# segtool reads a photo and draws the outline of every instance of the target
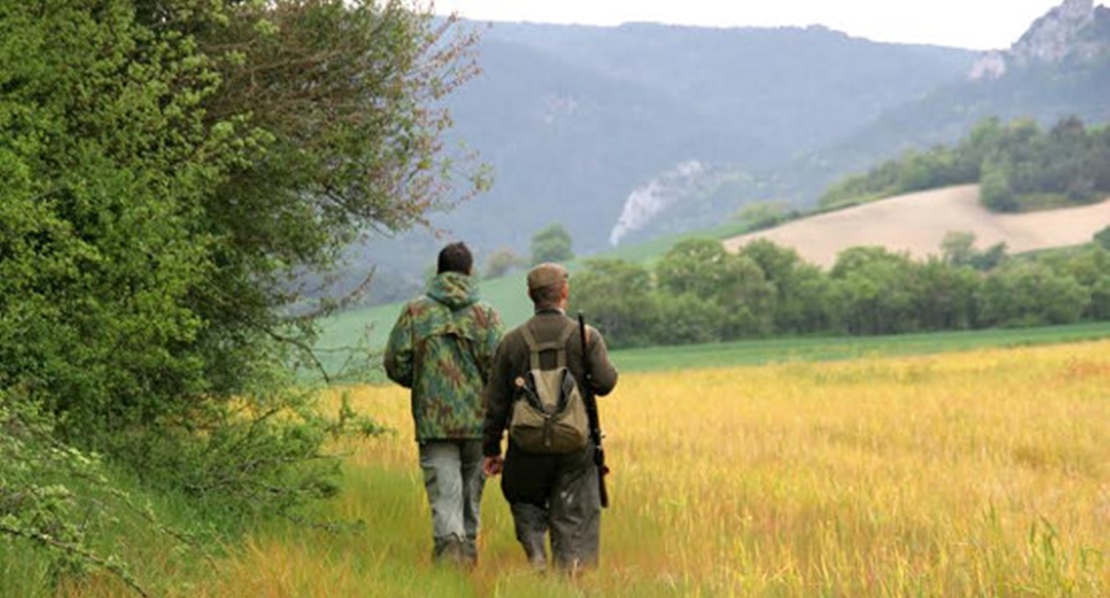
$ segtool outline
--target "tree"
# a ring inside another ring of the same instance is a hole
[[[918,290],[914,300],[916,314],[922,328],[928,330],[958,330],[972,328],[976,322],[975,298],[980,282],[980,276],[969,264],[957,265],[945,260],[930,259],[917,268]]]
[[[518,256],[509,248],[501,248],[491,254],[487,260],[484,278],[488,279],[497,278],[503,276],[512,270],[523,267],[528,266],[528,261],[522,257]]]
[[[771,327],[772,315],[769,302],[773,292],[758,265],[748,257],[728,253],[717,239],[696,238],[678,242],[661,258],[655,269],[660,291],[675,295],[690,294],[702,300],[707,300],[719,305],[727,316],[718,322],[724,338],[768,333]]]
[[[571,260],[574,256],[572,249],[572,240],[568,231],[559,223],[554,223],[535,234],[531,243],[531,253],[532,265],[548,262],[562,262]]]
[[[324,437],[342,421],[325,421],[308,393],[293,388],[289,366],[314,339],[316,313],[303,310],[294,280],[301,272],[328,272],[346,243],[367,231],[400,229],[420,223],[426,210],[445,204],[445,175],[452,167],[438,140],[450,120],[436,102],[473,74],[470,36],[451,37],[454,25],[399,4],[320,0],[198,3],[184,0],[73,2],[52,1],[4,4],[0,18],[0,177],[0,389],[51,419],[48,427],[58,440],[104,453],[145,481],[168,485],[204,500],[226,500],[230,508],[278,513],[335,491],[336,461],[320,458]]]
[[[639,346],[649,344],[653,339],[654,327],[658,320],[658,309],[651,276],[648,270],[638,263],[609,258],[587,260],[584,270],[573,274],[570,292],[571,311],[579,311],[605,334],[607,342],[614,347]]]
[[[736,218],[745,223],[749,232],[770,228],[776,226],[793,217],[797,217],[797,211],[792,209],[788,203],[783,201],[760,201],[747,204],[737,212]]]
[[[840,320],[850,334],[891,334],[913,331],[921,325],[914,309],[914,301],[918,294],[918,279],[916,275],[916,265],[905,253],[892,253],[881,247],[854,247],[842,251],[830,273],[840,314]]]
[[[794,249],[780,246],[767,239],[757,239],[740,248],[739,255],[751,259],[761,269],[772,294],[768,299],[768,306],[772,314],[772,329],[778,333],[792,333],[815,332],[827,329],[831,322],[829,292],[830,288],[828,279],[816,266],[804,263]]]
[[[654,343],[672,345],[717,342],[724,339],[724,331],[722,325],[730,316],[725,309],[716,302],[688,293],[677,295],[661,294],[658,298],[660,312],[659,319],[652,335]]]
[[[1091,298],[1090,291],[1069,274],[1057,272],[1047,264],[1034,261],[1015,261],[994,271],[983,284],[977,297],[981,324],[987,326],[1005,326],[1014,327],[1067,324],[1078,322]]]
[[[941,243],[942,259],[947,265],[959,267],[968,266],[981,271],[988,271],[998,266],[1006,257],[1006,243],[998,243],[983,251],[978,250],[974,246],[976,238],[973,233],[964,231],[951,231],[946,234]]]
[[[976,237],[973,233],[965,231],[950,231],[945,234],[940,246],[944,262],[947,264],[955,266],[967,266],[971,264],[976,253],[974,246]]]
[[[1110,226],[1107,226],[1094,235],[1093,239],[1095,243],[1105,249],[1110,250]]]
[[[1055,272],[1070,276],[1089,292],[1090,300],[1085,309],[1083,317],[1099,321],[1110,320],[1110,250],[1098,245],[1091,245],[1075,251],[1053,252],[1039,259]]]
[[[993,162],[989,162],[984,165],[980,185],[980,200],[983,205],[990,210],[1004,213],[1017,212],[1020,208],[1020,204],[1016,198],[1009,175],[1010,168],[1006,165]]]

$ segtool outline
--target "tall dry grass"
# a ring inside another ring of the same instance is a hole
[[[768,597],[1049,596],[1097,597],[1110,595],[1110,342],[974,352],[938,356],[627,375],[602,406],[612,473],[609,479],[612,507],[604,514],[601,569],[576,581],[532,576],[513,541],[511,521],[495,480],[487,487],[480,568],[469,574],[432,567],[428,521],[404,392],[395,388],[362,387],[348,391],[355,405],[398,429],[397,435],[348,445],[349,491],[328,507],[332,514],[366,521],[361,531],[333,533],[278,526],[260,531],[230,553],[182,595],[284,597],[387,596],[738,596]]]

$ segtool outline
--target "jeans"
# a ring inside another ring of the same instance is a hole
[[[480,504],[485,478],[482,468],[483,455],[480,439],[467,440],[430,440],[419,442],[419,455],[432,517],[434,546],[433,559],[437,561],[448,561],[473,566],[477,560],[477,539],[479,528]]]

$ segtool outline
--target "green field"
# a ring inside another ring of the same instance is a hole
[[[612,358],[621,371],[637,372],[780,363],[828,361],[867,357],[923,355],[988,348],[1001,348],[1078,342],[1110,338],[1110,321],[1066,326],[943,332],[863,337],[800,337],[757,339],[715,344],[656,347],[612,351]],[[362,312],[346,314],[329,322],[331,342],[352,344],[360,321],[382,318],[368,337],[371,343],[360,350],[359,356],[371,355],[369,372],[360,372],[360,382],[385,382],[380,369],[380,352],[396,314],[397,306],[384,306]],[[521,322],[530,312],[530,304],[516,305],[517,310],[503,312],[509,323]],[[336,365],[341,359],[350,359],[350,351],[327,353]],[[524,285],[522,275],[513,277],[518,286]]]
[[[714,344],[647,348],[614,352],[614,360],[622,371],[660,371],[710,367],[838,360],[866,357],[925,355],[988,348],[1000,348],[1068,343],[1110,338],[1110,321],[1069,326],[944,332],[864,337],[833,337],[777,338]]]

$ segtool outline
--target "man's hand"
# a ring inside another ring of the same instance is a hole
[[[484,458],[483,465],[483,471],[486,475],[491,477],[499,475],[503,469],[503,457],[499,455],[495,456],[488,456]]]

